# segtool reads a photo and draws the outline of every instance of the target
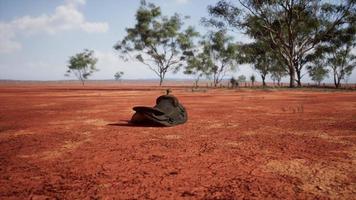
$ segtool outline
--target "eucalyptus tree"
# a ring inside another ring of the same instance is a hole
[[[242,62],[244,63],[248,63],[252,64],[255,71],[258,72],[261,77],[263,85],[263,86],[267,86],[265,80],[267,76],[270,72],[271,67],[276,64],[276,60],[273,55],[264,42],[259,41],[252,43],[243,45],[242,48],[242,53],[243,57]]]
[[[212,67],[209,65],[212,63],[207,63],[208,59],[207,58],[204,54],[198,54],[200,55],[188,57],[187,64],[183,73],[185,74],[194,76],[194,83],[195,87],[198,87],[199,80],[203,77],[208,77],[211,75],[211,71]]]
[[[238,75],[237,82],[242,83],[246,82],[246,76],[244,75],[240,75],[239,77]]]
[[[296,82],[301,86],[301,72],[305,63],[304,59],[310,53],[324,40],[335,34],[335,30],[344,24],[346,19],[350,14],[350,10],[354,9],[355,5],[355,0],[345,0],[330,2],[331,1],[309,0],[276,0],[272,1],[252,0],[238,0],[234,1],[226,0],[219,0],[216,4],[208,8],[211,18],[209,19],[203,19],[207,24],[216,26],[222,28],[230,28],[236,30],[242,30],[252,38],[265,41],[273,52],[281,58],[289,74],[290,80],[290,87],[295,87]],[[297,72],[297,82],[295,77]]]
[[[187,56],[187,65],[185,69],[184,73],[194,75],[196,76],[196,85],[199,80],[199,78],[204,76],[209,79],[212,79],[214,87],[216,87],[223,80],[227,73],[232,71],[236,69],[238,63],[238,59],[239,45],[233,42],[233,38],[228,35],[226,31],[219,31],[215,32],[211,31],[203,37],[199,42],[199,45],[190,51],[193,55]]]
[[[121,58],[127,61],[130,58],[138,61],[144,64],[158,76],[160,81],[158,85],[162,85],[167,72],[171,71],[175,72],[179,70],[184,64],[188,55],[190,55],[190,48],[192,48],[194,39],[198,34],[193,27],[189,27],[183,30],[183,22],[184,18],[177,14],[170,16],[163,16],[160,7],[142,0],[139,8],[136,13],[136,23],[134,27],[126,29],[127,35],[113,47],[119,51]]]
[[[75,55],[70,57],[69,61],[69,65],[67,66],[68,70],[66,72],[65,76],[70,76],[68,75],[73,74],[79,79],[83,86],[86,79],[96,71],[98,71],[96,68],[96,64],[98,59],[94,57],[94,51],[86,49],[84,51]]]
[[[318,49],[322,57],[326,57],[326,64],[331,70],[334,82],[336,88],[339,88],[341,84],[341,80],[345,80],[349,77],[356,66],[356,53],[355,49],[356,45],[356,8],[354,8],[351,15],[348,18],[348,22],[344,26],[339,28],[334,36],[330,37],[331,38],[322,44]]]
[[[120,71],[115,73],[114,77],[116,81],[120,81],[122,77],[124,74],[124,72]]]
[[[341,85],[341,80],[346,80],[352,73],[356,66],[356,56],[354,52],[353,54],[351,47],[347,45],[346,44],[345,48],[341,49],[340,48],[336,49],[328,60],[328,64],[330,67],[332,71],[334,83],[336,88],[339,88]]]
[[[215,87],[221,82],[228,72],[234,71],[236,69],[239,59],[239,45],[233,42],[233,38],[228,35],[226,31],[218,31],[216,32],[211,32],[206,35],[205,39],[200,42],[202,49],[201,54],[197,56],[203,58],[203,62],[207,70],[207,75],[213,79],[213,83]]]
[[[288,73],[284,67],[282,67],[281,62],[280,64],[274,65],[271,67],[270,72],[270,76],[274,83],[277,81],[277,85],[280,86],[281,86],[281,82],[282,78],[288,75]]]
[[[321,82],[322,81],[327,77],[329,72],[327,68],[325,66],[325,62],[322,62],[324,61],[319,59],[315,61],[314,60],[313,65],[308,65],[307,67],[309,75],[312,78],[310,79],[316,82],[319,87]]]

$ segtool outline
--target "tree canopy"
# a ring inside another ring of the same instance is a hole
[[[244,63],[248,63],[252,64],[254,69],[260,74],[262,80],[263,86],[267,86],[265,80],[267,76],[271,71],[271,70],[275,65],[279,65],[278,59],[263,41],[258,41],[248,44],[242,45],[241,50],[242,48],[242,57],[241,62]]]
[[[317,63],[314,65],[310,65],[306,68],[308,68],[309,75],[311,78],[311,80],[315,81],[319,86],[321,82],[324,78],[328,76],[328,71],[324,66],[323,68],[322,63]]]
[[[207,60],[208,61],[207,57],[203,54],[197,54],[199,55],[189,57],[187,61],[187,65],[183,73],[189,75],[193,75],[195,80],[195,87],[198,87],[198,85],[200,78],[205,77],[203,76],[208,77],[211,75],[211,71],[212,67],[210,61],[208,64]]]
[[[209,7],[209,11],[211,18],[202,20],[207,24],[222,28],[231,28],[238,31],[242,30],[252,38],[263,41],[269,45],[269,49],[276,54],[285,65],[290,77],[290,87],[294,87],[296,83],[301,86],[302,71],[303,67],[306,63],[306,58],[308,54],[312,53],[318,45],[334,36],[343,24],[347,23],[346,19],[354,12],[355,6],[355,1],[351,0],[332,3],[324,1],[300,0],[283,0],[267,1],[245,0],[233,1],[221,0],[214,5]]]
[[[122,80],[121,79],[124,74],[124,72],[120,71],[118,72],[116,72],[114,76],[115,80],[120,81],[118,80]]]
[[[356,66],[356,54],[355,50],[356,44],[356,7],[353,11],[346,19],[347,23],[346,23],[336,31],[334,36],[329,38],[322,43],[317,49],[315,53],[311,57],[310,61],[321,60],[321,59],[326,60],[324,64],[330,68],[333,76],[335,86],[340,88],[341,80],[347,79],[351,74],[353,70]]]
[[[70,76],[68,75],[73,74],[81,81],[82,85],[84,85],[85,80],[96,71],[98,71],[95,66],[97,62],[97,58],[94,57],[94,51],[85,49],[84,51],[75,55],[70,57],[69,62],[68,69],[65,75]]]
[[[168,71],[177,71],[186,61],[187,56],[191,55],[190,49],[194,47],[194,37],[199,36],[192,26],[183,30],[183,19],[180,15],[176,14],[172,16],[162,16],[161,8],[151,3],[146,3],[146,1],[141,1],[141,5],[136,14],[136,23],[134,27],[126,29],[127,35],[113,47],[119,51],[122,57],[126,60],[129,58],[133,58],[149,67],[160,79],[160,85],[161,85]]]
[[[236,69],[239,58],[239,46],[234,42],[232,37],[228,35],[226,31],[219,31],[215,32],[211,32],[206,35],[204,40],[199,43],[202,45],[202,53],[197,57],[201,57],[205,59],[204,63],[209,71],[208,75],[212,78],[214,86],[217,86],[223,79],[226,75],[227,72],[232,71]]]

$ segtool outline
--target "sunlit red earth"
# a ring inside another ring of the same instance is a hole
[[[0,85],[0,199],[263,199],[356,199],[356,93],[351,91],[286,89],[277,90],[243,89],[213,89],[193,91],[187,86],[162,87],[140,84],[90,84],[83,87],[76,84],[43,84],[9,83]],[[153,106],[156,97],[163,94],[165,88],[172,88],[174,94],[187,109],[190,118],[186,124],[170,128],[129,126],[127,122],[133,114],[132,107],[138,105]]]

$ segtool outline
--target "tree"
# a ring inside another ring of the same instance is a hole
[[[215,87],[222,81],[225,76],[227,72],[235,70],[237,65],[238,57],[238,45],[232,42],[233,38],[227,35],[226,31],[220,31],[216,32],[211,32],[204,38],[206,39],[200,42],[202,46],[203,51],[198,55],[198,58],[201,58],[203,62],[202,62],[205,66],[207,75],[213,78],[213,83]]]
[[[246,76],[242,75],[241,75],[239,76],[238,77],[237,82],[241,83],[246,82]]]
[[[266,84],[265,80],[268,74],[271,67],[271,62],[273,61],[269,58],[264,58],[266,59],[262,59],[257,62],[254,66],[255,71],[257,71],[260,75],[262,80],[262,84],[264,88],[266,86]]]
[[[354,9],[351,16],[348,17],[348,23],[338,29],[335,36],[331,38],[325,42],[317,49],[316,54],[320,57],[326,57],[327,63],[326,63],[330,68],[333,75],[334,83],[336,88],[339,88],[341,85],[341,80],[346,80],[351,74],[353,70],[356,66],[356,54],[354,50],[356,46],[356,9]]]
[[[183,64],[186,60],[186,56],[191,54],[189,49],[193,47],[193,38],[199,35],[198,34],[193,27],[188,27],[186,30],[182,31],[183,21],[180,15],[176,14],[170,17],[162,16],[160,7],[142,0],[140,8],[136,11],[136,23],[134,27],[126,29],[127,34],[124,39],[118,42],[114,47],[120,54],[124,60],[128,60],[128,58],[132,58],[144,64],[158,76],[160,80],[159,85],[161,86],[167,72],[170,71],[177,71]]]
[[[95,66],[97,62],[97,58],[94,57],[94,51],[85,49],[84,51],[75,55],[70,57],[68,68],[65,75],[68,76],[73,73],[81,82],[83,86],[85,81],[89,76],[96,71],[98,71]]]
[[[230,78],[230,83],[232,88],[238,87],[239,84],[237,80],[233,77]]]
[[[313,52],[320,43],[334,35],[336,29],[344,24],[346,19],[350,14],[350,10],[354,9],[355,5],[355,0],[350,0],[342,1],[338,4],[333,4],[328,1],[310,0],[277,0],[273,1],[249,0],[239,0],[239,5],[227,0],[220,0],[216,5],[208,7],[211,18],[202,20],[208,24],[223,28],[226,27],[245,31],[248,35],[254,39],[263,40],[266,44],[270,44],[270,50],[274,52],[284,63],[289,74],[290,80],[290,87],[295,87],[295,76],[297,72],[297,82],[300,87],[301,83],[300,78],[302,78],[301,72],[305,63],[304,59],[309,53]]]
[[[311,65],[307,66],[308,71],[310,76],[312,80],[316,82],[319,87],[322,80],[323,81],[326,76],[327,78],[329,71],[324,67],[324,63],[320,62],[317,62],[313,65]]]
[[[346,46],[345,49],[337,49],[333,54],[328,60],[328,62],[333,74],[334,83],[336,88],[339,88],[341,85],[341,80],[346,80],[352,73],[356,65],[356,55],[352,53],[352,48],[351,50],[350,46]]]
[[[271,79],[272,79],[274,83],[277,81],[277,85],[280,86],[281,86],[281,82],[282,78],[288,75],[288,74],[285,68],[280,65],[275,65],[271,67],[270,72]]]
[[[259,41],[252,43],[243,45],[242,47],[243,57],[242,62],[245,63],[249,63],[253,64],[253,68],[260,74],[262,80],[263,86],[266,86],[265,80],[269,72],[271,67],[276,64],[276,59],[273,55],[268,49],[268,48],[264,42]]]
[[[198,83],[200,79],[200,78],[204,76],[209,77],[210,73],[210,66],[205,63],[207,59],[204,58],[204,54],[200,54],[195,57],[193,56],[188,58],[187,62],[187,66],[185,67],[184,74],[193,75],[194,77],[194,83],[195,87],[198,87]]]
[[[124,72],[120,71],[121,72],[116,72],[114,76],[115,80],[117,81],[121,80],[121,79],[124,74]]]
[[[253,73],[250,77],[250,80],[252,84],[253,87],[254,85],[254,83],[256,79],[254,74]]]

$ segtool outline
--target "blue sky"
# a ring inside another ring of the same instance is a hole
[[[133,61],[125,62],[119,59],[118,55],[112,48],[115,43],[125,36],[125,28],[134,26],[135,12],[139,6],[140,0],[19,0],[0,0],[0,79],[35,80],[55,80],[68,79],[64,75],[69,57],[81,51],[86,48],[93,49],[99,60],[97,66],[100,71],[94,74],[90,79],[112,79],[116,71],[125,71],[124,78],[131,79],[156,78],[155,74],[141,64]],[[206,31],[199,23],[201,17],[207,16],[207,6],[215,4],[218,0],[151,0],[154,4],[161,6],[163,13],[169,15],[175,12],[192,17],[185,23],[194,26],[202,32]],[[241,74],[248,76],[254,73],[249,66],[243,65],[235,72],[227,76],[237,76]],[[190,78],[179,72],[178,74],[169,74],[166,78]],[[235,33],[235,39],[243,41],[247,38]],[[350,77],[350,82],[356,82],[356,72]]]

